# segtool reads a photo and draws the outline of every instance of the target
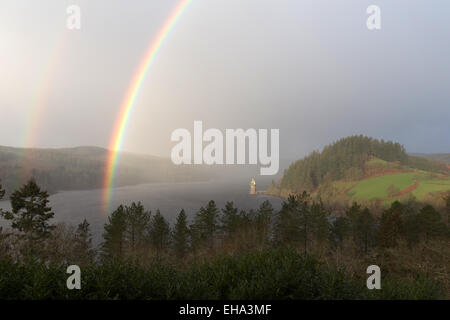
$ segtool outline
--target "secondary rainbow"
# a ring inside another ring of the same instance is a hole
[[[112,194],[112,189],[114,185],[118,160],[118,155],[122,145],[131,113],[135,105],[136,99],[139,93],[147,73],[159,50],[176,23],[188,6],[194,0],[181,0],[174,9],[150,45],[144,58],[141,62],[137,71],[134,76],[121,106],[114,128],[109,147],[109,152],[107,161],[104,185],[104,208],[108,210]]]
[[[52,82],[62,61],[62,58],[66,50],[68,34],[66,30],[62,30],[54,44],[50,55],[43,68],[37,84],[35,88],[30,106],[25,114],[24,128],[19,145],[24,148],[29,148],[36,147],[35,144],[38,135],[40,131],[40,126],[42,126],[45,112],[48,106],[48,103],[52,93]]]

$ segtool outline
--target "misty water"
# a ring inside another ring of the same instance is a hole
[[[248,210],[252,208],[256,209],[264,200],[269,200],[275,209],[280,209],[282,200],[278,198],[264,195],[249,195],[249,181],[240,179],[209,182],[183,183],[155,183],[115,188],[111,202],[111,208],[115,208],[121,204],[129,204],[134,201],[141,201],[147,210],[154,211],[159,208],[162,215],[166,217],[170,223],[174,223],[179,212],[183,208],[191,219],[201,206],[206,206],[209,200],[214,200],[219,208],[223,208],[227,201],[234,201],[235,205],[240,209]],[[101,237],[108,212],[103,209],[103,189],[82,191],[65,191],[50,196],[50,205],[55,215],[53,221],[57,223],[62,222],[76,226],[86,218],[91,225],[94,241],[97,245],[101,241]],[[0,209],[10,210],[10,205],[9,201],[0,201]],[[6,227],[10,224],[0,217],[0,225]],[[268,185],[260,185],[260,191]]]

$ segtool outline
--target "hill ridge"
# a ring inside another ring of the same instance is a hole
[[[315,151],[303,158],[292,163],[277,184],[273,184],[266,193],[285,197],[290,194],[303,192],[304,190],[333,202],[349,202],[353,201],[364,202],[373,205],[388,203],[389,201],[404,197],[421,201],[437,199],[443,193],[450,191],[450,167],[424,158],[408,155],[401,144],[388,141],[378,140],[360,135],[343,138],[323,148],[322,152]]]

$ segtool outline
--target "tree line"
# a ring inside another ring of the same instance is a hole
[[[19,188],[28,181],[29,177],[33,177],[39,184],[43,188],[50,193],[62,190],[79,190],[103,187],[105,169],[109,151],[101,148],[91,147],[84,147],[65,149],[25,149],[5,147],[0,147],[0,175],[9,195],[11,191]],[[162,158],[141,156],[129,154],[121,154],[121,163],[117,169],[116,184],[120,186],[151,182],[186,181],[200,181],[208,178],[208,172],[195,169],[175,166],[168,160]]]
[[[428,160],[408,156],[404,147],[400,144],[389,141],[379,140],[361,135],[343,138],[323,148],[322,152],[314,151],[306,157],[293,163],[285,172],[280,182],[280,188],[296,191],[301,190],[313,190],[323,183],[343,179],[358,179],[364,176],[365,164],[369,159],[374,157],[391,162],[399,162],[400,164],[423,170],[436,171],[441,171],[442,168]]]
[[[317,248],[327,248],[338,251],[347,242],[351,242],[359,255],[366,255],[375,248],[395,248],[401,240],[411,247],[437,239],[449,239],[450,233],[448,222],[450,207],[450,194],[447,198],[446,212],[440,213],[433,206],[414,203],[401,203],[397,201],[382,211],[381,216],[376,216],[368,209],[356,203],[346,209],[344,215],[336,215],[319,200],[313,199],[306,191],[300,194],[289,196],[278,212],[274,209],[269,201],[264,201],[258,208],[247,211],[238,209],[233,202],[227,202],[224,208],[219,209],[213,200],[198,210],[190,222],[184,209],[180,211],[173,227],[159,211],[152,212],[145,209],[141,202],[120,206],[109,215],[104,226],[103,241],[99,249],[93,248],[89,223],[85,220],[74,229],[58,227],[50,222],[55,215],[49,205],[48,193],[40,188],[33,179],[11,194],[11,211],[0,211],[1,216],[11,222],[11,228],[16,232],[20,245],[15,247],[23,257],[38,256],[45,258],[42,249],[46,248],[48,254],[61,251],[61,262],[89,264],[97,260],[126,259],[144,260],[149,257],[160,259],[173,258],[183,261],[188,256],[192,257],[211,256],[228,248],[237,251],[282,247],[296,248],[302,251],[305,255]],[[3,255],[11,248],[11,244],[7,248],[2,240]],[[0,240],[11,235],[0,230]],[[0,200],[6,193],[0,185]],[[59,248],[63,243],[71,243],[65,248]]]

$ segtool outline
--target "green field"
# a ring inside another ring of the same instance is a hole
[[[352,167],[345,170],[336,175],[336,180],[332,182],[322,177],[322,181],[316,186],[312,177],[325,176],[329,174],[329,167],[325,166],[324,171],[316,170],[312,168],[306,170],[307,164],[303,163],[303,168],[297,164],[297,170],[304,171],[302,176],[297,172],[292,172],[289,178],[295,177],[298,181],[296,186],[292,180],[286,184],[290,188],[285,188],[274,194],[284,196],[301,191],[303,187],[301,183],[305,182],[305,189],[310,191],[314,195],[332,203],[347,204],[353,202],[364,203],[369,206],[376,205],[390,205],[394,200],[404,201],[413,200],[442,205],[443,197],[450,189],[450,170],[441,163],[434,163],[418,157],[410,157],[405,160],[387,161],[371,155],[363,164],[356,164]]]
[[[388,198],[387,190],[389,186],[393,185],[400,190],[402,190],[414,184],[416,175],[413,173],[401,173],[395,174],[375,177],[364,180],[360,182],[346,194],[355,198],[362,198],[366,199],[377,198]]]
[[[450,190],[450,179],[446,179],[448,180],[429,180],[419,183],[419,185],[412,193],[416,198],[420,199],[424,197],[426,195],[431,192],[437,192],[446,191]]]
[[[354,181],[338,182],[334,183],[335,188],[342,191],[346,190],[348,191],[345,195],[357,199],[389,199],[393,201],[399,197],[393,197],[388,195],[388,187],[393,186],[400,192],[408,188],[413,187],[416,182],[418,183],[417,187],[402,195],[403,196],[410,194],[419,199],[421,199],[427,195],[434,192],[441,192],[450,191],[450,178],[448,179],[437,178],[427,172],[418,170],[414,170],[414,171],[403,173],[388,174],[365,179],[360,181]],[[353,184],[353,188],[349,189]]]

